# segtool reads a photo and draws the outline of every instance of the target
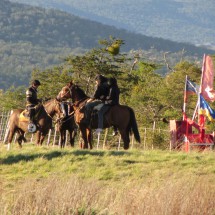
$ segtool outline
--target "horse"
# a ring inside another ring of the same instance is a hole
[[[63,104],[64,111],[62,112],[66,112],[66,116],[65,114],[57,123],[57,130],[59,130],[60,134],[60,147],[63,148],[65,147],[66,135],[66,131],[70,132],[69,133],[70,140],[69,140],[71,147],[74,147],[74,144],[75,138],[77,134],[77,126],[74,119],[74,111],[73,106],[68,103],[63,102],[61,105],[61,109]]]
[[[91,119],[91,124],[86,126],[84,119],[85,112],[84,107],[87,102],[89,98],[80,87],[76,85],[71,82],[64,86],[58,94],[57,99],[61,101],[71,98],[72,99],[75,113],[75,120],[78,125],[84,142],[81,146],[83,149],[88,148],[88,144],[91,150],[92,148],[92,129],[96,129],[98,126],[98,119]],[[129,134],[133,131],[136,141],[140,143],[140,137],[136,120],[134,110],[128,106],[122,105],[113,105],[115,106],[110,106],[109,110],[104,114],[104,123],[103,128],[108,128],[114,126],[118,128],[119,132],[124,143],[124,148],[125,150],[129,149],[129,145],[130,141]]]
[[[41,146],[43,142],[45,137],[49,131],[52,127],[52,122],[53,118],[57,113],[60,118],[61,114],[60,103],[57,99],[52,99],[48,101],[47,101],[42,104],[37,105],[35,117],[37,122],[36,128],[37,126],[36,135],[36,145]],[[29,118],[24,116],[23,113],[25,109],[13,109],[11,112],[9,119],[8,127],[8,131],[7,138],[8,136],[7,145],[7,149],[10,150],[12,140],[15,133],[19,134],[18,135],[17,139],[20,149],[22,146],[22,141],[26,142],[26,137],[25,139],[24,134],[29,131],[28,130]]]

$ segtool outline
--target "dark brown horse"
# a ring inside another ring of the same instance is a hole
[[[58,121],[57,126],[58,131],[59,129],[60,135],[60,139],[61,139],[60,143],[60,147],[63,148],[65,147],[66,137],[66,131],[70,132],[69,133],[69,140],[71,147],[74,147],[74,144],[75,138],[77,134],[77,126],[74,119],[74,112],[73,105],[69,104],[71,103],[66,103],[64,101],[61,105],[61,109],[63,105],[64,111],[61,112],[65,112],[66,115],[65,115]]]
[[[57,97],[58,100],[62,100],[66,99],[71,98],[74,104],[75,116],[75,120],[78,125],[81,132],[84,143],[83,148],[88,148],[88,144],[91,150],[92,148],[92,133],[91,129],[94,129],[98,127],[98,120],[96,119],[91,120],[91,125],[89,126],[85,124],[84,119],[84,107],[89,97],[85,94],[83,90],[76,85],[71,82],[61,89]],[[127,106],[121,105],[115,105],[110,107],[110,109],[105,113],[104,118],[104,123],[103,127],[106,128],[113,126],[117,127],[120,133],[124,143],[124,149],[128,149],[130,141],[129,135],[131,131],[134,133],[134,136],[137,141],[140,142],[140,137],[136,121],[135,115],[133,109]]]
[[[38,105],[37,109],[36,110],[36,117],[37,127],[36,136],[37,136],[36,140],[36,144],[41,146],[43,142],[45,137],[49,131],[52,127],[52,122],[54,115],[58,114],[60,118],[61,113],[60,104],[57,100],[58,99],[52,99],[48,101],[47,101],[42,105],[43,104]],[[24,134],[29,131],[28,130],[29,118],[23,116],[22,112],[23,113],[24,109],[15,109],[11,111],[11,114],[9,119],[8,134],[8,142],[7,140],[8,146],[8,150],[10,149],[12,140],[15,133],[19,134],[18,135],[17,140],[20,147],[22,147],[22,141],[26,141]]]

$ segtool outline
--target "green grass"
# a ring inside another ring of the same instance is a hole
[[[25,145],[21,150],[15,147],[9,152],[2,146],[0,150],[1,177],[7,181],[14,180],[21,180],[27,177],[46,177],[52,174],[56,174],[62,177],[65,177],[69,174],[74,174],[81,178],[94,178],[101,180],[120,181],[122,177],[130,179],[135,177],[135,180],[147,180],[157,175],[177,175],[186,176],[187,174],[198,175],[207,175],[215,178],[215,152],[204,152],[200,153],[196,152],[187,153],[183,152],[176,152],[152,150],[148,151],[140,151],[136,150],[122,151],[92,150],[83,150],[67,148],[62,150],[57,148],[50,147],[43,147],[39,148],[32,145]]]
[[[201,206],[206,204],[210,213],[204,213],[203,209],[198,209],[205,214],[211,214],[211,210],[215,212],[214,206],[209,203],[215,196],[215,151],[184,153],[186,152],[152,150],[148,151],[138,150],[119,151],[99,150],[84,150],[67,148],[62,150],[57,148],[49,147],[37,147],[31,144],[25,144],[21,150],[14,146],[11,151],[7,151],[4,145],[0,145],[0,190],[2,202],[10,202],[7,204],[3,204],[4,208],[3,214],[16,214],[11,211],[16,210],[18,214],[29,210],[29,214],[115,214],[120,214],[131,213],[135,210],[142,214],[148,213],[152,214],[178,214],[177,210],[184,214],[185,208],[191,214],[196,213],[195,204]],[[47,201],[47,197],[50,201],[46,202],[47,212],[41,212],[40,208],[44,206],[40,199]],[[184,203],[185,197],[192,202],[194,197],[196,199],[192,206]],[[147,204],[152,205],[147,209],[142,206],[137,206],[141,203],[143,205]],[[166,199],[170,208],[166,212]],[[30,188],[33,193],[28,193]],[[129,197],[125,199],[124,194]],[[159,204],[159,208],[154,206]],[[172,199],[176,197],[177,201]],[[21,196],[17,200],[17,196]],[[58,205],[61,201],[62,205]]]

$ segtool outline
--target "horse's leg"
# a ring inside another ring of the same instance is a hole
[[[27,142],[26,138],[24,137],[24,133],[26,132],[22,131],[24,130],[18,129],[18,136],[17,140],[20,147],[21,149],[22,147],[22,142]]]
[[[75,133],[75,131],[73,130],[69,130],[70,143],[71,147],[74,147]]]
[[[15,129],[13,126],[9,131],[8,139],[7,148],[8,152],[11,148],[11,143],[13,139],[13,137],[15,133]]]
[[[60,136],[61,140],[60,143],[60,147],[63,148],[65,147],[65,142],[66,134],[66,130],[60,129]]]
[[[87,136],[87,141],[91,150],[93,148],[92,145],[92,130],[87,128],[86,130]]]
[[[75,138],[77,135],[77,128],[75,123],[72,123],[70,126],[69,130],[70,140],[71,147],[74,147],[75,139]]]
[[[37,131],[36,134],[36,145],[39,146],[41,137],[41,131]]]
[[[129,137],[129,131],[126,130],[128,129],[123,128],[119,128],[119,131],[121,135],[121,137],[124,143],[124,148],[125,150],[129,149],[130,138]]]
[[[81,126],[80,127],[81,135],[84,142],[84,145],[82,147],[83,149],[87,149],[88,147],[88,142],[87,129],[85,127]]]
[[[45,136],[47,135],[42,133],[40,139],[40,144],[39,144],[41,147],[43,143],[45,138]]]
[[[19,145],[20,148],[22,148],[22,142],[23,138],[21,134],[19,132],[18,134],[17,141]]]

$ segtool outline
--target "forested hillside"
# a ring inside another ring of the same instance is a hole
[[[115,26],[119,28],[124,28],[134,32],[140,33],[144,35],[169,39],[179,42],[187,42],[193,44],[207,45],[215,48],[215,27],[214,23],[215,17],[214,12],[215,8],[215,4],[214,0],[209,0],[205,1],[199,0],[139,0],[132,1],[128,0],[105,0],[101,1],[95,0],[19,0],[11,0],[15,1],[48,8],[62,9],[61,10],[92,20],[95,20],[101,23]]]
[[[202,57],[203,53],[214,53],[209,50],[182,43],[176,43],[171,41],[130,33],[124,30],[120,30],[114,27],[107,26],[91,21],[85,20],[69,14],[55,10],[46,10],[41,8],[28,6],[3,0],[0,0],[0,56],[1,60],[0,65],[0,86],[4,89],[12,85],[27,85],[33,68],[39,68],[43,69],[63,62],[63,58],[69,54],[73,53],[81,53],[85,50],[98,46],[98,40],[109,37],[109,35],[113,35],[114,37],[121,38],[125,41],[125,45],[122,46],[121,51],[139,50],[143,50],[147,52],[148,56],[153,55],[152,59],[159,61],[160,56],[164,56],[159,52],[180,52],[183,48],[185,51],[185,55],[200,58]]]

